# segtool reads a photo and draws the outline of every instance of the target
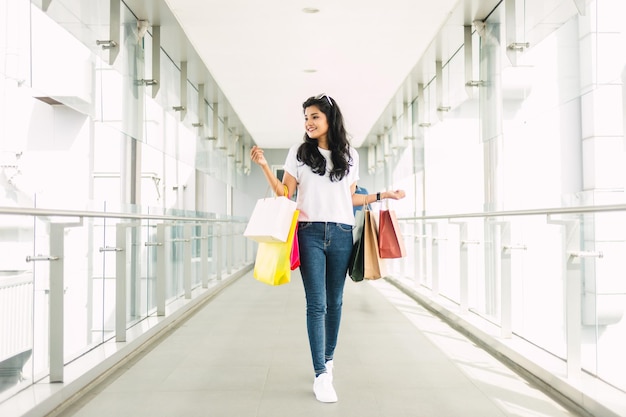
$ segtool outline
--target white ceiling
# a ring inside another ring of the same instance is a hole
[[[354,146],[360,146],[400,87],[450,15],[459,0],[264,0],[165,0],[254,142],[264,148],[286,148],[303,138],[302,102],[310,96],[325,92],[339,103]],[[304,8],[317,8],[319,13],[304,13]]]

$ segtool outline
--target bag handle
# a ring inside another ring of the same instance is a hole
[[[284,196],[288,198],[290,198],[288,194],[288,187],[284,184],[283,183]],[[274,191],[275,197],[278,197],[278,191],[277,193],[278,188],[281,183],[279,182],[277,182],[276,187]],[[266,192],[266,197],[267,195],[267,193],[270,189],[269,185]]]
[[[381,199],[381,207],[384,207],[384,210],[390,210],[390,205],[389,203],[390,199],[388,198],[385,198]]]

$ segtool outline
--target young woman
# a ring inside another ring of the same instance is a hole
[[[355,149],[350,146],[340,109],[335,101],[325,93],[308,99],[303,104],[305,133],[304,142],[291,147],[285,162],[283,184],[287,186],[289,195],[293,195],[297,188],[297,207],[300,211],[298,229],[298,236],[300,255],[300,270],[304,285],[306,300],[307,328],[315,376],[313,388],[316,398],[322,402],[337,402],[337,396],[332,384],[333,356],[336,347],[341,316],[344,285],[353,243],[352,231],[354,224],[353,206],[359,206],[385,198],[398,199],[406,196],[403,190],[387,191],[370,195],[355,195],[356,184],[359,179],[359,156]],[[284,188],[271,170],[260,148],[254,146],[251,150],[251,159],[261,167],[269,183],[278,195],[284,195]]]

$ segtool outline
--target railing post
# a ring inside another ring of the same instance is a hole
[[[581,371],[582,309],[582,278],[583,270],[581,257],[576,255],[576,251],[580,250],[581,243],[580,238],[580,221],[574,221],[566,222],[565,226],[566,234],[565,250],[564,255],[566,259],[565,300],[565,307],[567,363],[567,374],[568,378],[579,378]]]
[[[423,283],[427,285],[432,283],[433,267],[434,263],[433,256],[433,232],[432,223],[425,223],[425,230],[423,248],[424,264],[423,268],[424,274],[424,278]]]
[[[512,335],[512,275],[511,248],[511,226],[509,222],[504,222],[500,229],[502,246],[500,252],[501,281],[500,294],[500,310],[501,332],[501,337],[509,339]]]
[[[157,316],[165,316],[166,292],[166,264],[167,266],[166,258],[171,252],[170,250],[166,250],[165,239],[165,231],[166,223],[159,223],[157,226],[157,243],[156,241],[157,249],[157,259],[156,266],[157,264],[156,279],[156,298]],[[166,246],[170,248],[170,245]]]
[[[460,298],[460,312],[463,314],[469,312],[469,276],[470,254],[469,252],[471,247],[480,244],[480,241],[474,240],[470,240],[468,223],[464,221],[458,223],[459,225],[459,236],[460,240],[459,244],[460,256],[460,280],[459,284]]]
[[[115,306],[116,314],[115,320],[116,336],[116,342],[126,342],[126,321],[127,311],[126,307],[127,301],[127,279],[128,259],[129,251],[127,250],[130,246],[128,242],[128,229],[126,223],[117,223],[116,228],[116,308]]]
[[[500,252],[500,335],[504,338],[509,339],[513,333],[512,330],[512,315],[513,291],[511,273],[512,275],[511,256],[511,224],[505,221],[500,228],[500,242],[502,245]]]
[[[223,250],[222,245],[222,227],[221,223],[216,223],[215,228],[215,245],[214,252],[215,256],[214,263],[216,270],[216,278],[218,281],[222,279],[222,254]]]
[[[50,267],[49,286],[49,351],[50,373],[50,382],[63,382],[64,376],[64,264],[64,235],[65,225],[52,223],[50,226],[50,252],[56,259],[51,259]]]
[[[202,288],[208,288],[209,266],[208,262],[209,240],[209,225],[205,223],[201,225],[201,233],[200,254],[201,264]]]
[[[415,284],[418,286],[422,284],[426,269],[426,265],[425,261],[426,257],[426,252],[425,248],[426,242],[426,236],[424,228],[424,223],[420,222],[414,222],[414,240],[415,244],[414,251],[414,262]]]
[[[438,223],[431,223],[430,226],[431,231],[431,235],[429,240],[430,244],[430,253],[427,252],[427,259],[430,259],[430,277],[431,291],[433,296],[437,296],[439,291],[438,281],[439,273],[439,246],[436,239],[439,232]]]
[[[512,226],[510,222],[502,222],[500,232],[501,247],[500,254],[501,293],[500,291],[501,307],[501,336],[504,338],[510,338],[512,334],[513,300],[513,268],[514,260],[518,260],[519,256],[512,254],[515,252],[524,251],[528,248],[523,243],[512,243]]]
[[[253,241],[250,239],[244,237],[245,244],[246,250],[246,264],[254,261],[254,254],[255,254],[254,250]],[[243,236],[243,228],[241,231],[241,235]]]
[[[247,258],[246,253],[247,253],[246,249],[247,244],[246,240],[248,239],[243,236],[243,231],[240,227],[238,223],[233,223],[233,231],[235,238],[235,250],[239,255],[238,259],[239,263],[238,266],[241,267],[245,265]],[[236,248],[242,248],[241,250],[237,250]]]
[[[568,220],[554,219],[548,214],[548,223],[564,226],[564,235],[562,240],[563,260],[565,275],[563,280],[564,284],[565,304],[565,326],[567,369],[567,378],[578,378],[581,373],[582,307],[582,276],[583,272],[580,251],[581,244],[580,227],[580,220],[576,218]]]
[[[49,352],[50,382],[63,382],[64,378],[64,267],[64,243],[65,227],[82,226],[82,217],[78,223],[50,223],[49,247],[50,253],[55,254],[50,256],[27,256],[26,262],[41,261],[50,261],[49,268]]]
[[[432,291],[433,296],[439,295],[439,279],[445,272],[445,266],[443,262],[445,247],[445,242],[447,239],[447,225],[437,223],[433,223],[432,227]]]
[[[116,251],[116,284],[115,317],[115,333],[117,342],[126,342],[126,337],[127,298],[127,279],[131,262],[130,258],[132,252],[127,249],[132,246],[131,240],[129,234],[129,227],[133,227],[137,224],[131,223],[116,223],[116,246],[113,248],[100,248],[101,252]]]
[[[226,269],[227,275],[231,275],[234,263],[234,251],[233,238],[232,223],[226,223],[225,227],[226,231]]]
[[[501,238],[499,229],[500,225],[499,220],[493,217],[487,217],[484,224],[485,242],[484,247],[485,279],[484,298],[485,296],[485,313],[492,316],[496,317],[499,312],[498,300],[500,295],[498,291],[499,287],[501,270],[500,264],[501,260],[500,254],[501,250]]]
[[[191,238],[192,230],[192,224],[183,224],[183,235],[184,239],[183,246],[183,277],[184,295],[186,299],[191,299],[191,294],[192,284],[191,279],[192,275],[191,271],[192,261],[192,242]]]

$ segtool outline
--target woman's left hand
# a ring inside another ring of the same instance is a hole
[[[381,198],[385,198],[397,200],[404,198],[406,194],[404,190],[393,190],[391,191],[385,191],[381,193]]]

